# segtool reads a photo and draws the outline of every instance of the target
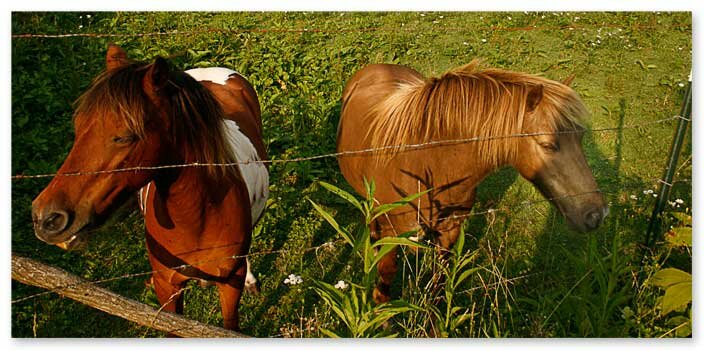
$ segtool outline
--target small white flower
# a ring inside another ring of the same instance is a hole
[[[681,82],[677,84],[679,85],[677,86],[681,87],[684,87],[686,85],[682,82]]]
[[[468,42],[465,41],[464,43],[463,41],[463,45],[469,45]]]
[[[509,21],[513,19],[512,18],[511,16],[507,16],[507,18]]]
[[[88,14],[87,13],[86,18],[91,18],[91,16],[92,15]]]
[[[431,23],[437,24],[440,22],[436,20],[435,20]]]
[[[653,197],[657,198],[658,196],[658,194],[653,193],[653,195],[652,193]]]
[[[484,43],[485,43],[488,41],[484,38],[480,40]]]
[[[675,203],[680,204],[684,204],[684,201],[683,200],[678,198],[678,199],[675,200]]]
[[[634,200],[636,200],[639,198],[635,195],[630,195],[630,198]]]
[[[644,190],[643,193],[645,195],[651,194],[655,191],[648,189],[650,190]]]
[[[338,289],[343,290],[347,289],[349,285],[342,280],[339,280],[334,286],[334,288]]]
[[[83,27],[83,25],[79,25],[78,28],[78,29],[82,29]]]
[[[421,13],[420,16],[423,17],[426,15],[423,13]]]
[[[440,14],[439,19],[443,19],[444,17],[445,16],[441,15]]]
[[[302,283],[303,282],[302,277],[294,274],[291,274],[284,280],[284,284],[294,285]]]

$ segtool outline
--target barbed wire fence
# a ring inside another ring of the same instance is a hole
[[[242,164],[261,163],[271,164],[305,162],[329,158],[352,156],[368,156],[386,152],[404,152],[427,148],[521,137],[530,137],[542,135],[571,133],[583,131],[560,131],[552,133],[525,133],[487,137],[477,137],[449,140],[435,141],[408,145],[390,146],[348,151],[335,152],[317,155],[284,159],[277,159],[223,163],[194,163],[141,167],[131,167],[107,170],[60,173],[28,174],[18,174],[10,176],[13,181],[56,177],[61,176],[89,176],[121,172],[148,171],[192,167],[224,167]],[[188,31],[170,31],[135,33],[81,33],[39,34],[25,33],[12,35],[12,39],[34,39],[89,38],[130,38],[181,35],[259,33],[329,33],[334,34],[367,32],[427,30],[427,28],[408,28],[370,27],[347,29],[291,28],[252,29],[232,29],[212,28]],[[238,259],[291,253],[306,253],[323,249],[334,249],[346,241],[340,239],[330,241],[303,249],[275,249],[200,261],[162,270],[151,270],[121,275],[98,280],[81,282],[81,284],[98,285],[125,279],[142,277],[167,270],[178,270],[226,259]],[[691,28],[691,25],[633,24],[628,26],[604,24],[596,26],[580,26],[572,24],[561,26],[541,26],[535,25],[520,27],[511,27],[491,26],[484,29],[495,31],[565,30],[600,28],[616,28],[640,30],[666,27]],[[491,214],[498,212],[513,212],[542,203],[551,202],[560,198],[581,196],[594,193],[594,191],[557,197],[523,201],[519,206],[496,208],[439,218],[437,221],[466,219],[470,217]],[[587,129],[586,132],[607,132],[646,127],[673,121],[691,122],[687,115],[676,115],[671,117],[635,124]],[[15,304],[58,292],[77,285],[73,284],[54,288],[41,292],[11,300],[11,304]],[[671,188],[675,182],[691,182],[687,179],[674,180],[659,178],[643,180]],[[527,278],[537,273],[530,273],[506,279],[512,282]],[[441,27],[445,31],[466,31],[468,28],[455,28]],[[459,292],[468,293],[484,287],[479,286]],[[606,194],[621,194],[624,192],[615,192],[597,191]],[[272,337],[284,336],[282,332]]]

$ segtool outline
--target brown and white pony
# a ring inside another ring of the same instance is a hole
[[[556,205],[571,226],[581,231],[593,230],[601,224],[608,210],[583,153],[581,146],[584,119],[588,113],[580,98],[568,85],[532,75],[496,69],[479,69],[477,60],[469,64],[451,70],[439,77],[425,78],[416,71],[402,66],[381,64],[367,66],[353,76],[343,91],[341,116],[337,136],[337,152],[384,148],[372,154],[350,154],[337,157],[342,173],[358,194],[365,195],[363,179],[374,180],[376,184],[375,198],[382,204],[392,202],[410,194],[430,189],[429,193],[421,197],[409,208],[402,208],[376,220],[372,225],[372,231],[380,232],[381,238],[420,228],[445,248],[451,247],[457,239],[462,221],[452,217],[469,213],[473,205],[478,184],[493,170],[506,165],[514,167]],[[373,296],[378,303],[390,299],[390,286],[396,271],[395,251],[382,258],[379,266],[380,280]],[[453,143],[444,141],[477,137],[480,141]],[[432,143],[426,147],[403,147],[423,143]],[[523,137],[504,137],[517,134],[531,134]]]
[[[131,63],[120,46],[110,45],[107,55],[107,69],[95,79],[92,85],[78,100],[74,118],[75,140],[70,153],[54,178],[33,203],[32,212],[36,236],[44,242],[69,249],[79,246],[86,241],[88,231],[100,224],[128,197],[139,191],[139,202],[145,218],[146,243],[153,272],[152,280],[158,299],[166,311],[183,312],[182,288],[189,278],[215,282],[219,290],[224,326],[230,329],[239,329],[238,305],[243,287],[256,284],[245,259],[232,257],[246,255],[250,247],[252,228],[261,216],[268,196],[268,170],[262,162],[229,166],[197,166],[154,169],[159,166],[198,163],[233,163],[268,159],[263,142],[259,103],[254,89],[243,77],[226,68],[197,69],[184,72],[172,70],[167,61],[159,57],[151,64]],[[153,167],[128,171],[114,171],[133,167]],[[77,172],[88,173],[78,176],[60,176]]]

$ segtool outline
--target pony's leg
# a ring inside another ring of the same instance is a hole
[[[182,314],[183,312],[183,297],[182,290],[185,285],[185,281],[180,282],[175,284],[167,280],[158,274],[154,274],[151,280],[153,284],[159,303],[162,305],[161,310]]]
[[[216,282],[219,292],[221,308],[224,324],[224,328],[232,330],[239,330],[239,316],[238,312],[239,304],[247,273],[247,264],[241,264],[225,283]]]
[[[377,270],[380,278],[373,292],[373,299],[378,304],[390,301],[391,299],[391,285],[396,274],[397,270],[396,248],[394,248],[384,256],[379,262],[377,266]]]
[[[246,276],[244,285],[244,289],[248,292],[255,294],[259,294],[259,289],[257,283],[258,282],[256,278],[251,271],[250,263],[247,257],[246,260]]]

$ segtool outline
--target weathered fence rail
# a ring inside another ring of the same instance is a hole
[[[182,337],[200,337],[204,338],[221,337],[233,337],[240,338],[249,336],[243,334],[218,327],[201,323],[176,314],[156,309],[150,306],[125,297],[90,283],[83,279],[58,268],[47,265],[25,257],[12,255],[12,278],[22,283],[51,290],[59,294],[110,314],[117,316],[144,326],[163,331]]]

